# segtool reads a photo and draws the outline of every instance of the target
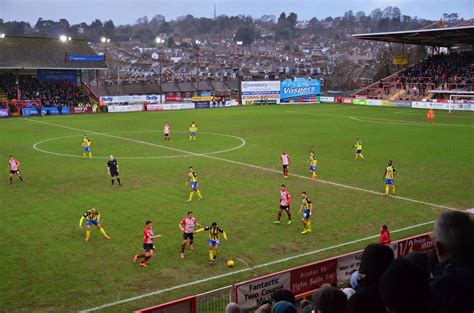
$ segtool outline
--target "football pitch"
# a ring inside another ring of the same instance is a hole
[[[362,248],[376,239],[381,224],[388,224],[394,240],[430,231],[434,220],[440,212],[451,209],[466,210],[474,205],[474,114],[463,112],[436,112],[435,125],[425,123],[426,111],[420,110],[344,105],[320,104],[131,113],[0,119],[0,151],[6,168],[10,153],[19,160],[25,181],[21,184],[15,177],[13,185],[8,185],[6,169],[0,188],[1,227],[0,312],[72,312],[100,307],[101,312],[126,312],[228,285],[236,282]],[[215,221],[226,231],[229,241],[221,240],[221,250],[215,266],[208,265],[207,232],[195,234],[194,251],[187,250],[185,259],[179,258],[182,235],[177,224],[191,209],[199,224],[208,225]],[[155,233],[164,235],[155,241],[155,254],[145,269],[132,262],[133,255],[142,251],[143,229],[146,220],[152,220]],[[78,226],[81,214],[95,206],[101,214],[101,223],[112,239],[107,242],[96,228],[92,228],[90,242],[84,242],[84,233]],[[302,235],[301,215],[297,213],[301,191],[307,191],[313,202],[313,233]],[[288,225],[285,213],[279,226],[272,223],[277,217],[280,184],[286,184],[292,197],[293,224]],[[189,165],[197,172],[204,201],[185,202],[190,191],[185,185]],[[384,169],[391,158],[396,169],[397,197],[384,197]],[[111,153],[118,159],[123,187],[112,187],[107,174],[106,161]],[[314,149],[318,162],[318,181],[312,182],[308,170],[308,153]],[[289,179],[283,179],[279,157],[284,149],[292,158]],[[81,140],[85,133],[92,140],[93,159],[82,159]],[[365,160],[355,160],[353,145],[358,137],[362,140]],[[187,127],[194,120],[199,128],[197,140],[189,143]],[[172,143],[163,142],[162,126],[165,121],[171,125]],[[156,294],[121,303],[117,302],[152,292]],[[236,261],[235,268],[226,268],[228,258]]]

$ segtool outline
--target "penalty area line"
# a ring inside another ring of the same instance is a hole
[[[67,129],[81,132],[94,134],[127,141],[147,145],[187,154],[194,156],[207,158],[252,168],[274,173],[281,174],[281,171],[256,165],[228,159],[206,154],[196,153],[167,146],[124,137],[77,128],[61,125],[49,123],[42,121],[26,119],[28,121]],[[441,205],[431,203],[419,200],[393,195],[388,195],[387,197],[425,205],[446,210],[465,212],[463,210]],[[384,193],[366,189],[330,181],[318,179],[316,182],[327,184],[343,188],[355,190],[380,196],[385,196]],[[288,174],[292,177],[297,177],[302,179],[311,180],[310,177],[297,174]]]
[[[276,260],[242,269],[198,280],[183,284],[177,285],[167,288],[158,290],[151,292],[128,298],[105,304],[96,307],[83,310],[79,313],[86,313],[108,308],[114,306],[131,302],[152,296],[155,296],[172,291],[181,289],[227,277],[261,268],[273,265],[308,256],[320,253],[334,249],[374,239],[379,237],[379,234],[354,240],[326,247],[319,249],[296,255]],[[397,233],[416,228],[432,224],[436,221],[429,221],[426,222],[406,227],[391,231],[391,233]]]

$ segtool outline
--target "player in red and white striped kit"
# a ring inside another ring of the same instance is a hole
[[[287,154],[285,150],[284,149],[281,155],[280,154],[280,159],[282,163],[283,172],[284,178],[288,178],[288,171],[289,165],[291,161],[291,159],[289,155]]]
[[[9,166],[8,164],[9,172],[9,183],[12,184],[13,180],[13,175],[16,174],[20,180],[21,181],[23,181],[23,178],[19,170],[20,164],[20,162],[11,155],[9,161],[8,160]]]
[[[170,131],[170,127],[168,123],[166,121],[163,127],[164,139],[166,143],[166,140],[169,144],[171,139]]]
[[[195,226],[201,227],[202,226],[198,223],[197,223],[192,211],[189,211],[187,215],[180,221],[179,226],[180,229],[183,233],[183,239],[181,247],[181,252],[180,257],[182,258],[186,257],[184,255],[186,244],[190,244],[189,245],[190,250],[193,250],[193,242],[194,236],[193,238]]]
[[[290,202],[290,195],[288,190],[285,185],[281,185],[280,196],[280,204],[278,213],[278,217],[276,221],[274,221],[274,224],[280,224],[281,220],[282,211],[285,210],[287,214],[288,218],[288,220],[287,224],[291,224]]]

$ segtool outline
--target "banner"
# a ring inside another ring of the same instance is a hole
[[[367,101],[367,105],[372,106],[381,106],[382,104],[382,100],[378,99],[368,99]]]
[[[196,108],[210,108],[210,102],[194,102],[195,109]]]
[[[355,98],[353,99],[352,100],[352,104],[359,105],[368,105],[368,100],[366,99]]]
[[[184,99],[180,96],[167,96],[169,95],[165,96],[165,101],[168,102],[180,102]]]
[[[159,104],[147,105],[147,110],[149,111],[153,111],[172,110],[190,109],[194,109],[195,108],[195,104],[193,103],[180,103],[176,104]]]
[[[343,97],[343,103],[346,104],[352,104],[352,98],[350,97]]]
[[[9,110],[7,109],[0,109],[0,117],[8,117],[9,115]]]
[[[68,60],[74,62],[104,62],[105,60],[105,56],[101,55],[86,55],[72,54],[68,54]]]
[[[412,237],[407,239],[401,240],[397,242],[398,246],[398,252],[396,255],[400,258],[405,256],[410,253],[415,251],[418,252],[428,252],[434,249],[435,247],[434,241],[432,239],[430,234],[425,234],[420,236]]]
[[[93,113],[93,111],[92,107],[70,107],[70,113],[73,114],[80,114],[89,113]]]
[[[337,264],[337,260],[335,259],[326,261],[320,262],[297,268],[291,271],[291,290],[293,294],[297,295],[314,290],[320,288],[322,284],[328,283],[334,286],[337,282],[336,272]]]
[[[246,105],[261,104],[276,104],[280,103],[280,81],[245,81],[241,83],[241,90],[242,104]]]
[[[382,106],[396,107],[401,108],[411,108],[411,101],[395,100],[382,100]]]
[[[210,102],[212,101],[214,97],[210,96],[193,96],[192,98],[192,102]]]
[[[160,97],[160,95],[125,95],[123,96],[101,96],[100,98],[102,102],[102,103],[106,104],[121,103],[145,103],[143,102],[152,103],[159,103]]]
[[[319,80],[315,79],[311,80],[308,80],[304,78],[298,78],[294,79],[287,79],[281,82],[280,93],[280,103],[298,103],[302,102],[311,103],[320,102],[317,98],[320,94],[320,85]]]
[[[406,56],[393,56],[392,59],[392,64],[395,65],[407,65],[408,63],[408,57]]]
[[[285,289],[290,290],[290,272],[285,272],[283,273],[277,274],[246,282],[236,285],[236,302],[244,309],[250,309],[258,307],[267,301],[272,302],[271,296],[274,291]]]
[[[119,112],[132,112],[143,111],[143,105],[108,105],[108,112],[114,113]]]
[[[75,85],[77,84],[77,71],[75,70],[56,70],[41,69],[37,70],[37,77],[39,81],[65,81]]]
[[[333,103],[335,102],[334,99],[335,101],[334,97],[322,96],[320,96],[320,101],[323,103]]]
[[[41,110],[41,115],[59,115],[59,110],[55,107],[42,107]],[[21,115],[26,116],[38,116],[38,109],[36,108],[30,108],[26,107],[21,109]],[[61,114],[69,114],[70,112],[69,107],[62,107]]]
[[[337,283],[344,283],[349,281],[351,275],[354,271],[358,270],[361,262],[362,250],[361,250],[354,253],[347,255],[341,257],[337,259]]]

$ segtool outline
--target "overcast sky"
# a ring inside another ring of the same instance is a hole
[[[334,0],[330,1],[312,0],[0,0],[0,17],[6,21],[13,20],[22,20],[35,24],[38,18],[58,20],[65,17],[70,23],[89,22],[97,18],[101,20],[112,19],[116,25],[134,23],[139,17],[146,16],[151,17],[157,14],[163,15],[169,20],[185,14],[191,14],[198,17],[213,17],[214,3],[217,8],[217,14],[236,15],[241,14],[259,17],[265,14],[278,16],[282,11],[298,13],[298,19],[323,18],[329,16],[341,16],[348,10],[369,12],[376,8],[384,8],[388,6],[398,6],[404,14],[430,19],[439,19],[443,13],[457,12],[460,16],[466,19],[474,17],[474,0]]]

